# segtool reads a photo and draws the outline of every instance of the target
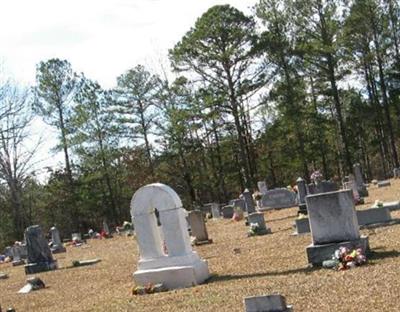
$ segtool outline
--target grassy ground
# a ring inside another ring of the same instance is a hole
[[[131,237],[117,237],[107,240],[90,240],[85,248],[67,247],[67,253],[55,255],[62,269],[56,271],[37,274],[46,284],[46,289],[23,295],[16,292],[25,284],[26,277],[22,267],[13,267],[9,264],[0,264],[0,271],[8,273],[10,278],[6,280],[0,280],[0,303],[4,310],[9,306],[15,307],[17,312],[28,311],[212,311],[243,311],[243,298],[252,295],[279,293],[285,296],[288,303],[293,304],[296,311],[399,311],[398,298],[400,291],[400,225],[361,230],[363,234],[369,235],[370,245],[375,252],[368,265],[343,272],[321,269],[315,270],[307,267],[305,248],[311,241],[310,235],[292,236],[293,230],[292,225],[298,208],[283,209],[264,213],[268,224],[274,234],[256,237],[246,237],[247,229],[243,221],[235,222],[228,220],[209,220],[207,224],[209,235],[213,240],[213,244],[195,247],[198,253],[208,261],[210,271],[213,275],[208,283],[196,287],[143,296],[132,296],[131,291],[133,286],[132,273],[136,268],[138,254],[135,240]],[[376,199],[391,201],[400,199],[400,180],[392,180],[392,186],[379,189],[371,184],[369,189],[370,195],[366,200],[366,204],[358,209],[371,206]],[[75,259],[90,259],[101,258],[102,262],[92,266],[67,269]],[[392,212],[392,218],[400,218],[400,211]]]

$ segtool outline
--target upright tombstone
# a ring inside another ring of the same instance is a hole
[[[234,208],[238,208],[243,211],[246,211],[246,204],[244,199],[241,198],[237,199],[231,200],[229,204],[233,206]]]
[[[213,218],[216,219],[221,217],[219,204],[217,203],[211,203],[211,213]]]
[[[190,239],[186,226],[185,213],[180,199],[176,192],[168,186],[160,183],[154,183],[140,188],[133,196],[131,203],[131,213],[133,222],[135,227],[140,257],[137,269],[133,275],[136,284],[140,286],[162,283],[166,288],[171,289],[194,286],[203,282],[209,277],[208,263],[201,259],[196,252],[192,250]],[[161,225],[158,228],[155,214],[155,208],[159,213]],[[164,236],[164,241],[160,238]]]
[[[353,195],[351,190],[344,190],[339,191],[306,196],[306,200],[308,213],[310,224],[312,240],[312,244],[306,248],[307,255],[309,263],[315,265],[321,265],[324,260],[330,259],[335,250],[342,246],[350,248],[361,248],[365,251],[369,250],[368,238],[360,236],[358,223],[354,204]]]
[[[59,253],[66,252],[66,248],[63,245],[60,236],[59,230],[54,226],[50,229],[52,244],[51,250],[53,254],[55,253]]]
[[[108,225],[106,221],[104,219],[103,224],[103,230],[106,235],[110,235],[111,233]]]
[[[25,264],[25,263],[22,257],[22,249],[20,245],[16,244],[14,244],[11,248],[12,260],[13,258],[12,264],[13,266],[17,266],[20,265]]]
[[[261,207],[258,209],[262,211],[270,209],[277,209],[288,208],[293,207],[297,205],[296,194],[292,192],[285,188],[278,188],[267,191],[267,193],[262,196],[261,201]]]
[[[360,201],[361,197],[358,191],[358,188],[354,180],[349,179],[348,181],[343,183],[343,188],[346,189],[352,190],[353,196],[353,198],[356,204],[357,203]]]
[[[307,209],[306,205],[305,198],[307,195],[307,190],[306,181],[300,177],[296,180],[297,189],[298,191],[297,195],[298,205],[299,207],[298,214],[307,214]]]
[[[246,210],[248,214],[252,213],[256,211],[253,199],[251,192],[247,189],[244,189],[246,190],[242,193],[245,203]]]
[[[261,194],[265,194],[268,190],[267,185],[265,181],[258,181],[257,183],[258,189]]]
[[[28,254],[28,262],[25,266],[25,274],[33,274],[45,271],[53,270],[57,269],[57,263],[52,256],[51,251],[39,225],[34,225],[27,228],[25,232],[26,241]]]
[[[195,237],[195,245],[211,243],[212,241],[208,239],[208,234],[202,211],[198,210],[189,211],[188,218],[191,229],[192,236]]]
[[[353,171],[355,179],[356,185],[357,185],[357,189],[361,197],[368,197],[368,191],[364,183],[363,177],[360,164],[358,163],[357,163],[353,165]]]
[[[221,208],[221,213],[223,218],[227,219],[231,219],[233,217],[234,211],[234,206],[232,205],[226,205]]]
[[[248,216],[248,222],[250,226],[253,224],[257,224],[258,229],[257,230],[257,235],[262,235],[271,233],[271,230],[266,227],[265,219],[264,218],[264,214],[260,212],[253,212],[255,213],[250,213]]]

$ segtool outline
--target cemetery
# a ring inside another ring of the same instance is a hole
[[[304,311],[400,311],[400,1],[279,0],[177,1],[118,1],[72,0],[50,5],[50,1],[3,1],[0,37],[6,45],[0,52],[0,312],[148,311],[277,312]]]
[[[115,235],[110,239],[88,239],[86,244],[79,247],[68,245],[65,252],[56,252],[45,261],[55,261],[59,269],[26,275],[23,267],[7,263],[1,264],[0,301],[2,307],[12,306],[18,311],[120,311],[258,311],[257,307],[268,305],[282,306],[282,311],[327,311],[334,307],[336,311],[351,311],[348,307],[354,305],[360,310],[381,311],[381,307],[396,310],[400,276],[400,247],[398,240],[400,233],[400,225],[358,229],[354,213],[350,223],[337,218],[334,228],[324,232],[326,224],[316,225],[312,223],[313,234],[292,236],[292,226],[297,217],[298,206],[284,209],[270,209],[263,212],[250,212],[249,222],[260,222],[260,213],[271,234],[267,235],[246,237],[248,228],[243,220],[235,221],[220,216],[205,223],[206,234],[213,239],[213,243],[190,246],[184,210],[177,194],[170,188],[161,184],[153,184],[140,189],[132,200],[132,212],[136,231],[134,236]],[[321,255],[320,246],[329,246],[322,254],[334,253],[334,248],[348,245],[345,241],[358,241],[369,245],[370,252],[366,254],[366,264],[350,270],[338,271],[308,265]],[[364,205],[357,206],[357,211],[367,211],[377,202],[392,202],[400,197],[400,180],[391,180],[391,186],[384,189],[372,184],[368,189],[369,194]],[[336,192],[329,192],[306,197],[309,218],[313,219],[315,213],[312,200],[320,200],[324,197],[340,196],[338,200],[352,206],[350,189]],[[18,293],[22,286],[32,288],[32,282],[38,277],[44,286],[31,293]],[[36,226],[29,231],[28,256],[32,244],[40,245],[36,238],[41,234]],[[156,219],[148,217],[154,207],[159,210],[161,226],[157,226]],[[391,210],[391,218],[400,218],[400,210]],[[162,249],[161,236],[166,241],[166,254]],[[194,211],[192,222],[198,222],[198,212]],[[204,225],[200,222],[195,231],[202,232]],[[168,228],[169,219],[173,220],[173,230]],[[162,193],[154,197],[154,187]],[[345,223],[345,230],[334,232]],[[153,288],[147,289],[150,281]],[[336,247],[330,247],[333,240]],[[343,307],[343,297],[347,303]]]

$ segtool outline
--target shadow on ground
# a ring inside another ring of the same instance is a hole
[[[396,258],[400,256],[400,251],[395,250],[387,251],[377,251],[375,250],[379,248],[374,248],[374,250],[370,252],[369,259],[370,260],[379,260],[389,258]]]
[[[277,272],[262,272],[249,274],[235,275],[220,275],[216,274],[211,276],[207,281],[207,283],[211,283],[227,281],[234,280],[248,279],[261,277],[276,276],[282,276],[299,273],[310,273],[314,271],[319,270],[319,268],[311,267],[302,267],[304,268],[300,268],[283,271]]]

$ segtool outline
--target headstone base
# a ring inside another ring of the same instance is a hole
[[[358,222],[360,226],[372,224],[389,222],[392,220],[391,217],[390,210],[387,208],[384,207],[380,208],[373,208],[362,210],[360,210],[356,211],[357,215]]]
[[[30,263],[25,265],[25,273],[28,274],[34,274],[47,271],[55,270],[58,268],[57,261],[53,261],[55,262],[35,263]]]
[[[341,247],[346,247],[350,249],[361,248],[366,254],[369,250],[369,241],[367,236],[362,236],[357,240],[349,241],[334,243],[319,245],[314,245],[312,244],[307,247],[306,248],[308,263],[314,266],[321,266],[323,261],[331,259],[335,251]]]
[[[51,251],[53,254],[62,253],[66,252],[66,248],[64,247],[59,247],[55,248],[51,248]]]
[[[26,262],[22,259],[18,260],[16,260],[12,261],[12,266],[18,266],[26,264],[24,263]]]
[[[383,203],[383,208],[387,208],[391,211],[398,210],[400,209],[400,201],[392,201],[394,202],[389,202]],[[375,206],[372,206],[374,207],[370,207],[373,208],[379,208]]]
[[[199,245],[210,244],[214,242],[212,241],[214,240],[210,239],[199,241],[196,239],[195,239],[193,244],[195,245]]]
[[[161,283],[168,289],[174,289],[194,286],[202,283],[209,278],[209,272],[207,263],[203,260],[199,260],[191,265],[185,266],[179,266],[165,267],[156,269],[152,269],[138,270],[134,272],[133,277],[136,285],[141,286],[145,286],[149,284],[157,284]]]

